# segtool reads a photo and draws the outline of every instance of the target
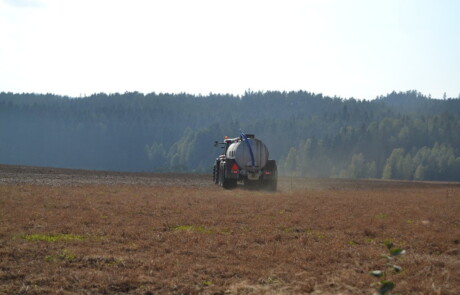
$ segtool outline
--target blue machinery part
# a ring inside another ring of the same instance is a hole
[[[240,130],[240,134],[242,138],[246,143],[249,149],[251,158],[251,163],[254,168],[255,166],[255,161],[254,156],[251,145],[247,137],[243,132],[243,131]]]

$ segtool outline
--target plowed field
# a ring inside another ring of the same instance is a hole
[[[388,251],[382,242],[389,239],[408,252],[396,261],[403,269],[401,273],[386,277],[396,283],[395,291],[404,294],[460,294],[460,183],[409,182],[368,180],[342,180],[281,178],[278,192],[273,193],[239,188],[227,191],[213,185],[209,175],[126,173],[88,171],[0,165],[0,294],[373,294],[377,280],[369,275],[369,271],[384,268],[386,261],[380,256]]]

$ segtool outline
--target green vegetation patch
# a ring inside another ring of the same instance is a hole
[[[207,287],[213,285],[212,281],[208,280],[204,280],[206,281],[202,281],[201,284],[203,286]]]
[[[70,234],[58,234],[54,235],[38,234],[33,234],[29,235],[24,235],[20,237],[28,241],[42,241],[49,242],[68,241],[81,241],[87,239],[83,236]]]
[[[407,252],[404,249],[395,247],[391,240],[385,240],[384,245],[387,247],[389,255],[385,254],[381,255],[381,257],[386,258],[387,262],[381,270],[374,270],[369,272],[370,275],[381,280],[377,284],[376,290],[378,295],[391,295],[391,292],[394,288],[396,284],[392,281],[388,280],[388,276],[400,273],[403,268],[397,265],[393,264],[399,256],[403,255]]]
[[[207,228],[203,226],[187,225],[180,225],[172,227],[173,230],[180,231],[194,232],[205,233],[212,233],[212,230]]]
[[[72,261],[73,260],[77,258],[76,254],[72,252],[67,249],[63,249],[61,253],[57,255],[49,255],[45,256],[45,260],[48,262],[54,262],[58,260]]]
[[[219,232],[220,234],[225,235],[230,235],[234,232],[232,230],[228,228],[224,228],[225,229],[221,229]]]

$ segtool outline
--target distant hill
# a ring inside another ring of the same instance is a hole
[[[97,94],[80,98],[72,98],[46,94],[34,94],[0,93],[0,163],[9,164],[124,171],[169,172],[208,172],[220,150],[214,148],[212,143],[226,135],[237,136],[240,129],[253,133],[268,145],[271,158],[277,159],[280,172],[286,175],[321,177],[411,179],[460,181],[460,100],[451,98],[443,100],[432,99],[414,91],[394,92],[371,101],[365,101],[326,96],[305,91],[289,92],[267,92],[248,92],[241,96],[213,94],[202,96],[183,94],[151,93]]]

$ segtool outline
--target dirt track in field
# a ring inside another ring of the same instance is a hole
[[[0,165],[0,294],[311,294],[373,294],[375,280],[367,272],[381,268],[386,262],[379,256],[386,251],[383,241],[390,239],[408,251],[398,262],[404,272],[390,277],[396,284],[396,291],[405,294],[460,295],[460,183],[450,183],[363,180],[280,178],[278,193],[238,189],[227,191],[215,186],[208,175],[129,173],[91,171]]]

